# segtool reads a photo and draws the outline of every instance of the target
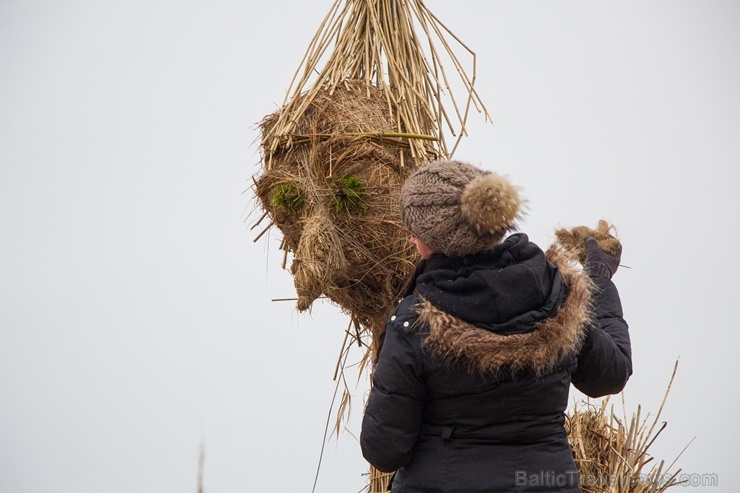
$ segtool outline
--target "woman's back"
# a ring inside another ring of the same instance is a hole
[[[389,321],[382,359],[377,365],[374,380],[376,389],[369,400],[362,437],[367,456],[391,469],[402,468],[396,475],[394,491],[508,491],[528,486],[564,487],[573,491],[578,479],[563,426],[571,375],[576,366],[576,354],[587,315],[588,281],[564,264],[565,277],[524,234],[513,235],[492,251],[465,258],[434,257],[417,272],[414,294],[405,298]],[[412,417],[404,435],[416,440],[381,440],[387,429]],[[569,317],[556,317],[556,312],[564,307]],[[474,318],[474,324],[449,312]],[[381,444],[376,452],[368,443]],[[414,453],[407,458],[410,445]]]

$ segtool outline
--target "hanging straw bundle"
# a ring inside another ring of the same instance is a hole
[[[402,182],[418,165],[437,158],[450,158],[465,131],[465,122],[472,106],[488,116],[474,89],[475,56],[418,0],[336,0],[312,41],[291,83],[283,106],[261,122],[262,171],[255,181],[255,191],[264,213],[254,228],[266,219],[271,220],[257,238],[276,224],[283,234],[284,268],[289,253],[294,254],[291,268],[298,297],[297,306],[300,311],[309,309],[313,301],[324,295],[351,316],[358,342],[368,332],[376,337],[384,329],[384,320],[397,301],[398,291],[416,262],[416,254],[407,243],[407,234],[402,227],[397,203]],[[446,38],[451,37],[473,57],[473,77],[468,77]],[[467,93],[462,105],[451,93],[454,82]],[[449,79],[445,67],[451,64],[455,76]],[[447,137],[457,137],[452,149],[448,149]]]

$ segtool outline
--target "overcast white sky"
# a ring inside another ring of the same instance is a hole
[[[256,123],[277,108],[310,39],[332,2],[328,1],[2,0],[0,4],[0,493],[195,492],[199,442],[205,442],[205,492],[311,491],[334,384],[331,379],[346,320],[335,306],[319,304],[310,315],[298,315],[292,305],[269,300],[294,295],[290,274],[279,269],[278,234],[254,244],[249,220],[253,205],[249,185],[259,166]],[[594,223],[603,216],[617,225],[624,244],[623,267],[616,276],[633,339],[635,373],[624,395],[629,409],[657,410],[675,360],[680,357],[679,371],[663,415],[669,424],[652,449],[656,458],[671,461],[692,438],[697,438],[677,462],[688,474],[719,476],[719,487],[694,491],[735,491],[738,444],[738,298],[740,222],[740,3],[731,1],[428,1],[427,5],[478,54],[478,88],[493,117],[495,126],[472,114],[469,135],[454,157],[502,172],[524,188],[531,212],[521,228],[544,247],[552,241],[555,227]],[[363,377],[356,388],[350,431],[328,442],[316,492],[356,492],[364,486],[366,467],[355,440],[367,382]]]

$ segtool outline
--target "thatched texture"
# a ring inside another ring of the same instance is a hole
[[[363,327],[375,331],[383,328],[385,318],[394,305],[401,285],[412,269],[417,257],[400,222],[398,198],[401,184],[414,167],[401,165],[405,156],[411,163],[408,144],[395,136],[383,137],[392,133],[394,116],[387,104],[383,90],[366,86],[362,81],[349,81],[332,91],[327,89],[316,97],[296,123],[290,145],[279,145],[272,153],[263,141],[265,157],[271,164],[256,181],[256,192],[262,206],[283,234],[282,248],[293,253],[292,271],[298,296],[297,309],[306,311],[319,296],[326,296],[347,312]],[[263,133],[267,133],[280,114],[270,115],[262,124]]]

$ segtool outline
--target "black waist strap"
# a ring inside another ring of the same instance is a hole
[[[441,426],[424,423],[421,428],[421,435],[439,437],[446,441],[454,439],[463,439],[484,440],[490,443],[508,444],[513,443],[537,443],[554,440],[558,441],[567,439],[564,428],[550,423],[539,423],[535,422],[525,425],[521,423],[514,427],[508,426],[493,426],[473,429],[466,427]]]
[[[423,424],[421,429],[421,433],[425,435],[439,436],[446,441],[456,437],[454,428],[449,426],[436,426],[428,424]]]

